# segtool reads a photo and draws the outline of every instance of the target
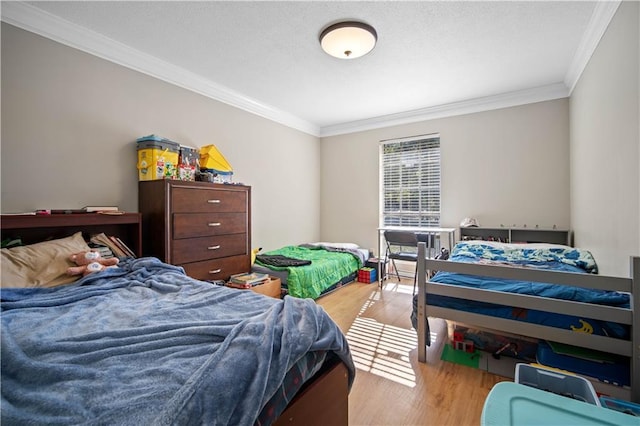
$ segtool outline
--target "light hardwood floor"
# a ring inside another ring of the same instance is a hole
[[[479,425],[484,401],[491,388],[500,381],[511,380],[476,369],[442,361],[437,356],[427,364],[417,362],[417,338],[410,322],[412,282],[403,280],[403,285],[396,282],[385,282],[384,288],[380,291],[378,283],[366,284],[355,282],[317,300],[345,333],[349,342],[357,369],[356,376],[349,398],[349,425]]]

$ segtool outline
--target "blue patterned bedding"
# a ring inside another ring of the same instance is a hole
[[[246,425],[270,422],[259,414],[266,405],[275,417],[287,405],[274,399],[278,393],[291,399],[292,393],[282,390],[281,385],[292,386],[285,378],[290,370],[295,370],[300,384],[316,372],[326,355],[337,356],[348,368],[352,384],[355,371],[346,338],[322,308],[309,300],[287,297],[281,301],[254,293],[216,286],[189,278],[181,268],[163,263],[154,258],[126,259],[118,267],[85,277],[73,284],[47,289],[1,289],[1,360],[1,424],[133,424],[223,424]]]
[[[452,252],[449,260],[459,262],[514,265],[531,268],[583,273],[597,273],[597,265],[590,252],[565,246],[546,244],[509,244],[489,242],[471,241],[457,243]],[[427,304],[556,327],[576,331],[626,339],[630,336],[628,327],[615,323],[546,312],[530,309],[516,308],[487,303],[429,294],[427,300]],[[485,289],[531,295],[627,308],[630,306],[629,294],[612,291],[603,291],[574,287],[468,275],[442,271],[437,273],[429,281]],[[415,327],[417,323],[415,310],[416,302],[414,300],[414,311],[411,317]]]
[[[501,262],[512,265],[530,266],[540,269],[566,270],[573,271],[578,270],[589,273],[597,273],[597,264],[589,251],[561,245],[539,243],[529,244],[512,244],[481,241],[471,241],[457,243],[451,255],[451,260],[456,261],[475,263],[486,261]]]

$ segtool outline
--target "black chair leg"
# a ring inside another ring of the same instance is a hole
[[[416,290],[417,278],[417,264],[416,267],[414,274],[413,290],[412,295],[415,295]]]
[[[401,279],[402,278],[400,278],[398,270],[394,259],[392,257],[391,259],[394,270],[396,273],[398,280],[399,283]]]

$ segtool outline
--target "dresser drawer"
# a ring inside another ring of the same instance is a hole
[[[178,265],[183,267],[188,275],[196,279],[203,280],[228,280],[230,275],[249,272],[250,268],[250,256],[246,255],[235,256],[190,263]]]
[[[196,188],[182,187],[173,187],[171,194],[171,211],[175,213],[201,213],[212,212],[216,213],[225,212],[241,212],[246,213],[248,209],[247,194],[245,191],[240,191],[217,189]]]
[[[185,263],[237,255],[246,255],[248,251],[246,234],[232,234],[228,235],[193,238],[181,239],[174,240],[172,246],[172,255],[171,259],[173,263]]]
[[[247,233],[247,217],[245,213],[217,213],[213,214],[209,213],[179,213],[173,215],[173,238],[176,239],[197,237],[218,235]]]
[[[243,185],[229,185],[204,182],[163,179],[151,181],[140,181],[138,185],[138,205],[142,218],[142,231],[143,255],[156,257],[165,262],[184,267],[189,275],[204,280],[226,280],[231,274],[248,272],[250,268],[251,252],[251,187]]]

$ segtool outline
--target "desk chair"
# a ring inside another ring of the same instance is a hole
[[[440,252],[440,237],[438,234],[430,233],[418,233],[416,234],[418,242],[425,242],[427,247],[426,250],[426,258],[432,259],[436,257]]]
[[[387,230],[383,232],[386,243],[386,249],[385,260],[390,259],[399,281],[400,279],[399,273],[395,261],[398,260],[412,262],[416,263],[414,275],[414,295],[415,293],[417,275],[417,249],[418,239],[416,233],[409,231],[395,231]]]

